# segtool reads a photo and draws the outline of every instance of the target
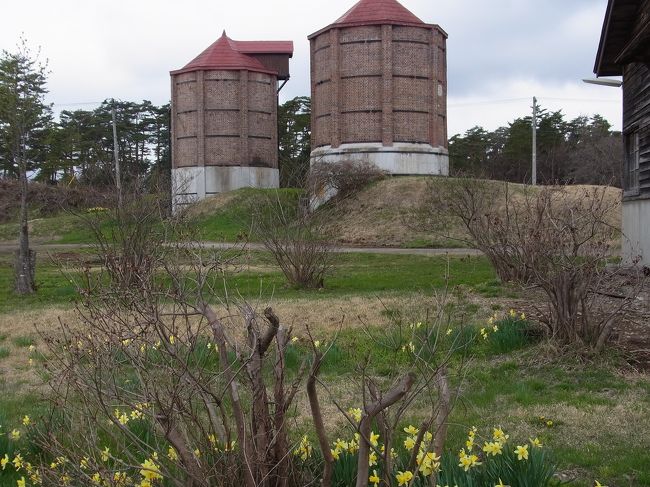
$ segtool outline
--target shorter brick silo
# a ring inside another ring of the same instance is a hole
[[[293,43],[289,41],[234,41],[224,33],[221,37],[182,69],[171,72],[172,142],[172,171],[174,208],[178,208],[211,195],[244,187],[274,188],[279,186],[277,131],[277,107],[278,79],[285,80],[289,78],[289,60],[293,52]]]
[[[335,22],[309,36],[311,53],[312,127],[312,164],[345,161],[364,161],[372,163],[391,174],[423,174],[448,175],[446,43],[447,35],[438,25],[425,23],[395,0],[361,0]]]

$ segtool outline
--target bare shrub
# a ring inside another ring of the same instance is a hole
[[[605,265],[613,259],[614,245],[621,231],[612,226],[613,213],[620,210],[620,202],[607,199],[604,188],[545,187],[541,188],[525,187],[515,190],[507,183],[461,179],[443,183],[434,181],[430,187],[430,200],[425,214],[432,226],[440,223],[442,215],[460,220],[469,234],[468,241],[486,255],[502,280],[540,286],[547,298],[548,308],[544,319],[551,337],[565,343],[579,343],[600,351],[638,290],[637,285],[627,294],[621,296],[616,306],[602,306],[602,297],[613,293],[614,276],[620,269]]]
[[[317,162],[311,166],[308,181],[308,185],[311,194],[317,197],[324,197],[328,199],[327,195],[335,195],[339,198],[344,198],[353,195],[371,183],[385,177],[385,172],[373,164],[365,161],[355,161],[349,160],[333,163],[321,162]]]
[[[152,280],[156,264],[164,251],[163,245],[168,239],[167,233],[181,230],[182,216],[178,216],[175,220],[165,220],[168,213],[168,196],[163,192],[145,193],[138,191],[125,192],[122,206],[111,208],[95,207],[76,213],[92,236],[93,242],[92,248],[95,255],[95,260],[101,261],[105,273],[118,288],[123,289],[139,285],[141,281]]]
[[[451,223],[460,222],[467,232],[467,238],[445,235],[446,238],[459,240],[482,251],[490,261],[502,281],[507,282],[511,281],[526,282],[530,278],[527,268],[521,264],[522,249],[511,241],[513,228],[510,229],[514,208],[510,203],[511,197],[507,183],[499,183],[483,180],[459,178],[457,179],[433,179],[428,182],[427,199],[411,218],[411,225],[421,225],[436,233],[442,233]]]
[[[38,473],[44,485],[175,485],[181,487],[233,486],[288,487],[320,484],[368,486],[370,464],[381,470],[386,485],[393,485],[397,469],[415,471],[426,456],[426,481],[434,486],[446,435],[447,420],[456,393],[448,380],[449,371],[462,367],[463,334],[449,336],[446,331],[452,321],[446,292],[435,297],[434,311],[417,324],[398,320],[390,328],[364,330],[375,351],[384,350],[380,364],[369,350],[354,376],[358,386],[359,418],[337,399],[319,374],[324,361],[336,345],[336,336],[328,345],[314,338],[309,330],[298,349],[291,332],[270,307],[260,313],[249,303],[229,301],[219,292],[231,263],[195,242],[182,241],[182,226],[151,258],[149,278],[136,280],[128,288],[104,275],[108,268],[93,269],[84,267],[68,274],[80,290],[81,300],[77,308],[82,325],[72,327],[62,322],[57,329],[40,330],[46,349],[47,365],[53,410],[30,434],[40,451]],[[337,407],[356,438],[357,465],[345,479],[333,477],[332,445],[323,419],[319,389]],[[290,413],[297,395],[301,393],[305,377],[311,413],[306,417],[314,426],[323,458],[312,454],[310,446],[300,444],[306,453],[306,462],[297,457],[296,424]],[[415,405],[427,415],[417,435],[408,463],[393,457],[402,421]],[[302,350],[301,367],[289,368],[286,360],[290,351],[294,357]],[[378,366],[391,368],[397,374],[377,375]]]
[[[271,254],[285,276],[290,285],[302,288],[323,288],[326,277],[332,268],[335,256],[333,246],[325,231],[325,226],[319,214],[309,211],[306,207],[299,205],[295,206],[283,204],[277,195],[254,209],[252,227],[252,234],[255,240],[260,241]]]
[[[32,181],[28,185],[28,198],[31,217],[48,217],[62,211],[81,211],[86,208],[97,207],[113,207],[115,200],[114,195],[110,195],[106,190],[78,185],[67,186],[62,184],[54,186]],[[11,179],[0,179],[0,223],[6,223],[16,218],[20,205],[18,181]]]

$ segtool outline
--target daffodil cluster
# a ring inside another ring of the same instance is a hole
[[[294,451],[294,455],[298,456],[302,461],[306,461],[307,459],[311,458],[313,449],[311,444],[307,436],[308,435],[304,435],[301,440],[300,444]]]

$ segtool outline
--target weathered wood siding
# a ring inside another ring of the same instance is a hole
[[[624,66],[623,100],[623,113],[624,133],[629,133],[637,130],[639,134],[639,149],[640,153],[639,178],[640,198],[650,198],[650,65],[643,63],[635,63]]]

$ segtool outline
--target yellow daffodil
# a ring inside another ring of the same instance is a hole
[[[440,457],[436,456],[434,452],[420,452],[418,455],[418,459],[419,471],[426,477],[427,477],[438,471],[440,467]]]
[[[404,441],[404,447],[409,451],[413,450],[413,449],[415,446],[416,441],[415,440],[413,437],[407,437]]]
[[[146,480],[152,481],[153,480],[162,479],[163,477],[160,472],[160,469],[158,465],[154,463],[151,459],[146,459],[141,465],[142,469],[140,471],[141,476]]]
[[[6,466],[9,462],[10,458],[9,460],[8,454],[5,454],[3,458],[1,459],[0,460],[0,467],[3,469],[1,470],[5,470]]]
[[[493,439],[498,442],[502,444],[506,442],[510,435],[506,435],[502,429],[500,428],[494,428],[493,431]]]
[[[452,331],[452,328],[448,328],[446,332],[447,337],[448,336],[451,335]]]
[[[522,446],[517,446],[515,450],[514,451],[517,456],[518,460],[527,460],[529,455],[528,449],[528,445],[520,445]]]
[[[407,470],[403,472],[399,470],[396,476],[396,480],[398,481],[398,486],[402,486],[407,485],[411,481],[413,477],[413,473]]]
[[[403,431],[410,435],[417,435],[419,432],[419,430],[415,427],[412,425],[407,426],[409,427],[404,428],[404,430]]]
[[[372,474],[369,478],[369,483],[371,483],[375,485],[376,486],[379,484],[380,480],[380,479],[377,474],[377,471],[375,470],[374,469]]]
[[[14,428],[10,434],[11,439],[15,441],[19,440],[21,435],[20,431]]]
[[[514,309],[510,309],[509,312],[510,317],[513,317],[513,319],[516,315],[516,311]]]
[[[173,334],[169,336],[169,341],[171,345],[174,345],[175,343],[176,338]]]
[[[304,461],[311,457],[312,451],[312,447],[307,436],[306,435],[302,438],[301,442],[294,452],[295,455],[300,457]]]
[[[89,468],[89,457],[86,456],[85,458],[84,456],[80,462],[80,468],[83,470],[85,470]]]
[[[26,481],[24,476],[20,478],[22,479],[17,480],[17,487],[25,487],[26,485]]]
[[[101,459],[103,462],[107,462],[109,460],[110,456],[110,452],[109,447],[105,447],[103,451],[101,453]]]
[[[339,460],[341,452],[341,450],[335,449],[331,449],[330,452],[334,460],[337,461]]]
[[[168,451],[167,456],[171,461],[177,461],[178,459],[178,455],[176,451],[173,447],[169,447]]]
[[[22,424],[25,426],[29,426],[31,424],[31,420],[29,416],[27,415],[25,415],[22,420]]]
[[[520,316],[521,321],[522,320],[525,320],[526,318],[526,317],[525,313],[522,312]]]
[[[495,324],[493,327],[493,332],[495,332],[495,333],[499,331],[499,327]]]
[[[494,456],[501,454],[502,454],[502,445],[500,442],[496,441],[494,442],[486,442],[483,447],[483,450],[486,454]]]
[[[339,437],[334,444],[335,449],[342,451],[343,451],[347,450],[349,446],[347,442],[342,440]]]
[[[466,472],[471,468],[482,464],[478,461],[479,459],[477,455],[473,454],[469,454],[465,452],[465,449],[461,449],[459,453],[459,467],[462,467]]]
[[[552,420],[548,420],[547,422],[546,420],[546,426],[550,428],[551,427],[552,427],[554,423],[553,422]]]
[[[23,459],[21,455],[22,454],[16,454],[12,462],[16,471],[18,471],[22,468],[23,464]]]
[[[369,466],[371,467],[377,465],[377,455],[375,451],[373,450],[372,450],[369,455]]]
[[[373,432],[372,431],[370,437],[369,441],[371,445],[375,447],[378,445],[378,441],[380,437],[380,435]]]
[[[350,408],[348,411],[348,415],[353,418],[355,422],[359,423],[361,421],[362,415],[362,410],[359,408]]]
[[[542,444],[540,440],[537,438],[533,438],[535,439],[530,439],[530,443],[535,447],[538,448],[542,448]]]
[[[595,487],[607,487],[606,485],[602,485],[598,480],[595,480]]]

